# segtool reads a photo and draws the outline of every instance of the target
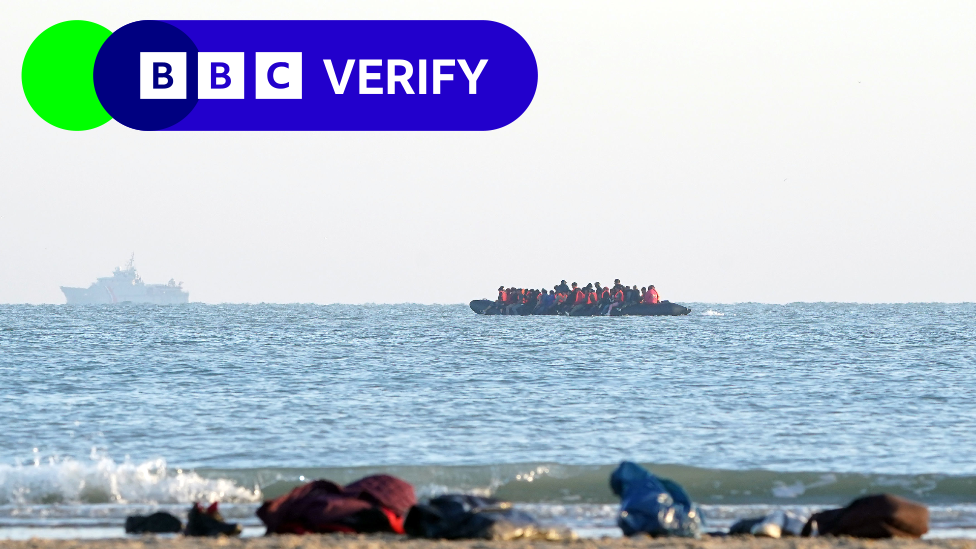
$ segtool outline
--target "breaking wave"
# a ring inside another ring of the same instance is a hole
[[[126,461],[118,463],[106,457],[82,461],[66,458],[15,465],[0,465],[0,505],[63,504],[145,503],[150,504],[185,503],[197,501],[222,501],[240,503],[260,501],[262,496],[259,488],[246,488],[230,479],[208,478],[195,472],[169,468],[163,458],[137,463]]]
[[[368,474],[385,473],[396,475],[415,485],[420,498],[456,491],[488,495],[520,503],[611,504],[618,501],[609,489],[608,478],[615,465],[582,466],[553,463],[502,464],[474,466],[405,466],[326,468],[184,469],[169,467],[163,458],[137,463],[100,458],[83,461],[66,459],[12,466],[0,465],[0,505],[77,504],[182,504],[200,501],[249,504],[280,495],[311,479],[326,478],[345,484]],[[677,465],[645,464],[655,474],[680,482],[698,503],[714,505],[822,505],[843,504],[856,497],[870,493],[889,492],[932,504],[976,503],[976,477],[935,474],[908,475],[708,469]]]

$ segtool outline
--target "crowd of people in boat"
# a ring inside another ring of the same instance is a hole
[[[586,307],[599,306],[601,314],[608,315],[615,309],[637,304],[660,304],[660,296],[654,285],[639,288],[635,285],[630,287],[621,284],[619,279],[615,279],[612,287],[602,286],[600,282],[590,283],[581,288],[575,281],[568,285],[564,279],[551,290],[530,289],[499,286],[498,297],[491,307],[499,314],[515,315],[532,314],[573,314]]]

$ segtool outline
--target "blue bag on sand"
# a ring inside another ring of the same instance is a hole
[[[610,480],[611,490],[621,498],[621,508],[617,523],[627,537],[643,532],[655,537],[664,536],[697,537],[701,534],[702,522],[700,511],[681,486],[667,479],[660,479],[636,463],[623,461],[611,475]]]

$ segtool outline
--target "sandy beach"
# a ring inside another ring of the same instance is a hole
[[[976,540],[952,539],[924,540],[866,540],[847,538],[788,538],[779,540],[747,537],[725,538],[707,538],[702,540],[637,538],[631,539],[609,538],[558,542],[536,541],[486,541],[482,540],[444,541],[399,538],[388,536],[311,535],[307,536],[279,536],[243,539],[179,538],[164,539],[149,536],[137,539],[90,540],[56,540],[0,541],[0,549],[322,549],[558,549],[562,547],[569,549],[862,549],[976,549]]]

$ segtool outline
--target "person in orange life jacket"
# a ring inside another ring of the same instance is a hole
[[[500,286],[498,289],[498,296],[495,302],[490,307],[498,311],[503,315],[508,302],[508,293],[504,286]]]
[[[619,308],[623,306],[625,299],[625,295],[622,287],[614,292],[611,298],[611,302],[605,314],[609,316],[614,307]]]
[[[566,312],[570,309],[576,305],[582,292],[578,287],[577,283],[573,282],[570,290],[565,301],[561,312]]]
[[[644,302],[644,299],[646,295],[646,287],[641,287],[640,292],[640,294],[638,302],[639,304]]]
[[[600,308],[601,310],[606,307],[609,303],[609,289],[602,286],[600,282],[595,282],[594,285],[595,286],[594,291],[596,298],[596,303]]]
[[[592,284],[588,284],[584,290],[580,290],[576,295],[573,307],[570,309],[569,314],[572,314],[588,305],[589,296],[592,291]]]
[[[524,289],[516,289],[514,295],[514,296],[511,300],[510,304],[507,306],[506,313],[510,315],[518,314],[518,310],[521,308],[524,303],[525,291]]]
[[[649,285],[646,293],[644,299],[644,304],[656,304],[660,302],[659,295],[654,285]]]
[[[627,289],[620,283],[620,279],[615,279],[614,281],[614,285],[611,289],[611,294],[615,293],[618,290]]]
[[[558,308],[562,306],[566,301],[570,292],[563,290],[564,285],[558,285],[554,287],[555,297],[555,301],[554,306]]]
[[[596,305],[599,301],[599,295],[595,289],[587,287],[587,305]]]
[[[515,297],[516,291],[514,287],[509,287],[505,289],[506,295],[506,300],[502,310],[502,314],[509,314],[509,309],[515,301]]]

